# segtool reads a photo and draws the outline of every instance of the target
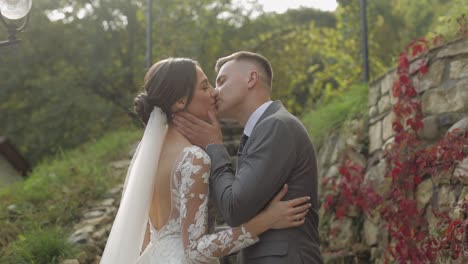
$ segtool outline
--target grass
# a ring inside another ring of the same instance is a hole
[[[113,161],[126,158],[130,145],[138,140],[141,136],[141,131],[134,129],[128,129],[110,133],[99,139],[84,144],[75,150],[63,152],[53,158],[45,160],[35,167],[33,171],[25,181],[18,182],[0,190],[0,263],[57,263],[61,257],[73,255],[73,246],[68,244],[66,240],[73,225],[79,218],[80,209],[90,200],[102,197],[106,190],[114,186],[123,179],[110,178],[110,170],[108,164]]]
[[[51,229],[47,230],[39,230],[28,233],[25,235],[20,235],[17,241],[14,242],[9,246],[5,255],[2,259],[2,263],[8,264],[33,263],[48,263],[52,264],[59,263],[60,259],[73,255],[76,251],[73,246],[66,241],[66,234],[62,231],[58,229]]]
[[[317,147],[321,145],[328,134],[333,131],[339,129],[346,120],[360,116],[366,115],[368,108],[368,86],[362,84],[360,85],[356,85],[350,88],[349,91],[335,98],[329,102],[318,106],[316,109],[303,115],[301,119],[307,128],[310,136]]]

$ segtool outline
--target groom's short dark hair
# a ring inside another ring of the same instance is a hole
[[[244,60],[253,62],[260,66],[265,72],[267,76],[267,83],[272,87],[273,74],[273,70],[271,65],[267,58],[260,54],[247,51],[239,51],[228,56],[218,59],[215,66],[215,72],[219,72],[220,68],[226,63],[233,60],[237,61]]]

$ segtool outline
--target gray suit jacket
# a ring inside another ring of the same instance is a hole
[[[280,190],[286,182],[289,188],[285,200],[306,196],[311,196],[312,208],[306,216],[305,224],[299,227],[279,230],[270,230],[260,235],[260,241],[254,245],[242,250],[239,254],[239,262],[243,264],[266,263],[270,264],[323,263],[319,248],[318,221],[317,170],[315,151],[305,128],[299,120],[288,112],[282,105],[280,101],[274,101],[259,119],[238,160],[237,173],[233,169],[228,152],[223,145],[209,145],[206,150],[212,160],[210,187],[212,198],[226,221],[231,226],[238,226],[248,221],[261,211]]]

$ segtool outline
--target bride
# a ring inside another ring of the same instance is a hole
[[[263,211],[243,225],[215,233],[208,233],[208,213],[210,158],[201,148],[193,145],[171,125],[171,114],[180,111],[186,111],[202,119],[209,120],[208,111],[215,111],[214,90],[197,62],[187,58],[169,58],[153,65],[144,78],[144,91],[135,98],[135,110],[146,126],[145,131],[128,170],[120,206],[112,227],[101,261],[104,264],[134,263],[145,264],[219,263],[219,258],[240,250],[257,242],[260,234],[272,228],[280,229],[302,225],[309,206],[307,196],[288,201],[281,201],[287,191],[287,185],[283,188]]]

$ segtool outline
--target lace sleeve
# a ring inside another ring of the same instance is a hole
[[[180,203],[180,214],[183,245],[188,263],[207,263],[213,260],[230,254],[257,242],[258,238],[252,236],[243,226],[226,230],[212,234],[206,234],[207,230],[208,207],[209,187],[209,177],[211,161],[208,155],[201,148],[191,148],[189,153],[183,163],[184,164],[181,171]]]

